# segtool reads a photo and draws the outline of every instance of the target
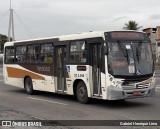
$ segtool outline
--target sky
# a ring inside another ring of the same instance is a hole
[[[54,36],[84,32],[92,31],[109,30],[122,30],[124,24],[131,20],[135,21],[144,28],[155,27],[160,26],[160,0],[12,0],[12,7],[14,10],[14,14],[15,36],[16,40],[21,40],[25,39],[50,37]],[[0,0],[0,34],[8,35],[9,13],[10,3],[10,0]]]

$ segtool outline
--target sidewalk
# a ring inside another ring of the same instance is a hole
[[[20,112],[14,110],[7,107],[0,106],[0,120],[34,120],[36,119],[32,117],[24,114]]]
[[[7,107],[0,106],[0,121],[3,123],[0,123],[1,124],[5,124],[3,122],[7,121],[8,120],[36,120],[34,117],[30,116],[14,110]],[[18,128],[22,128],[22,127],[20,127],[14,126],[16,127],[12,126],[7,126],[3,128],[8,128],[6,129],[10,128],[17,129]],[[44,127],[29,127],[32,129],[34,128],[38,129],[42,129]],[[24,129],[28,129],[28,127],[24,127],[23,128]]]
[[[5,123],[6,124],[6,122],[17,121],[15,120],[21,121],[22,119],[22,124],[24,121],[31,120],[36,121],[41,120],[34,117],[35,116],[28,115],[22,112],[17,111],[13,109],[6,107],[0,106],[0,122],[3,122],[1,123],[0,124],[0,125]],[[27,126],[20,126],[22,125],[18,126],[17,124],[9,123],[10,124],[13,126],[5,126],[4,128],[7,129],[11,128],[14,129],[22,129],[20,128],[27,129],[45,129],[43,128],[48,129],[71,129],[71,128],[63,126],[40,126],[36,127],[30,126],[31,127]],[[2,129],[3,127],[0,126],[0,129]],[[7,124],[8,125],[8,122]]]

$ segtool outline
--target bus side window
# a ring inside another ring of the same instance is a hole
[[[16,62],[19,63],[25,63],[26,61],[26,56],[25,58],[26,52],[26,46],[17,46],[16,49]]]
[[[51,43],[47,43],[49,44],[45,44],[41,45],[40,56],[40,62],[43,63],[53,63],[53,47]]]
[[[73,63],[86,63],[86,52],[85,41],[73,41],[75,42],[71,42],[70,45],[70,62]]]
[[[27,63],[38,63],[39,61],[39,45],[28,45],[27,49],[28,47],[27,52]]]
[[[15,62],[14,59],[15,50],[14,47],[6,47],[5,58],[5,63],[14,63]]]

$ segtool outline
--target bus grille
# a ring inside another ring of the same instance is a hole
[[[148,88],[150,85],[149,83],[142,84],[138,84],[134,83],[135,84],[123,85],[122,86],[123,90],[129,90],[142,89]]]

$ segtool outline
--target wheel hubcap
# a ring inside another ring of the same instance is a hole
[[[26,86],[27,90],[27,92],[30,92],[31,88],[30,90],[31,86],[31,83],[29,81]]]
[[[84,87],[81,87],[79,90],[79,95],[80,99],[85,99],[86,97],[86,91]]]

